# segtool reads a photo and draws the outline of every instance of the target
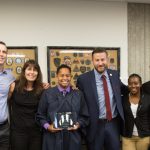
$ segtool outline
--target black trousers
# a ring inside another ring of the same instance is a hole
[[[40,130],[36,130],[32,129],[33,130],[29,129],[31,130],[21,130],[23,131],[19,130],[20,131],[16,130],[12,130],[11,135],[11,150],[41,150],[42,148],[41,149],[42,145],[41,147],[42,143],[42,136]]]
[[[0,125],[0,150],[9,150],[9,138],[10,140],[9,133],[9,123],[8,122],[3,125]]]

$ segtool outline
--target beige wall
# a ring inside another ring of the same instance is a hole
[[[134,4],[132,3],[128,5],[128,29],[129,27],[128,34],[128,47],[129,56],[128,54],[129,61],[129,65],[128,69],[129,74],[134,73],[132,72],[140,74],[143,80],[143,82],[148,81],[150,80],[150,4]]]
[[[100,2],[95,0],[91,1],[87,0],[60,0],[36,2],[32,1],[28,2],[24,2],[20,0],[19,2],[6,2],[1,2],[0,7],[0,39],[6,42],[8,46],[38,46],[38,58],[44,77],[44,81],[47,81],[47,75],[46,46],[90,46],[113,47],[121,47],[121,77],[125,82],[128,74],[127,59],[127,4],[119,2]]]

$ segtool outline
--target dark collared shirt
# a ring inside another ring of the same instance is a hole
[[[71,87],[69,86],[65,89],[58,85],[58,90],[61,92],[67,91],[65,92],[69,93],[71,89]]]

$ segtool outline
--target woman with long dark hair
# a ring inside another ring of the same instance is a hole
[[[43,91],[42,76],[41,70],[39,65],[36,61],[32,60],[28,60],[23,66],[21,74],[19,78],[15,83],[15,87],[11,97],[11,146],[12,150],[41,150],[41,134],[40,127],[36,124],[35,119],[35,114],[36,114],[39,101],[42,91]]]

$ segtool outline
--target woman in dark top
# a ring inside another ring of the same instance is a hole
[[[43,88],[42,85],[42,74],[39,66],[34,60],[30,60],[25,63],[23,67],[22,72],[18,81],[16,81],[14,90],[11,99],[11,144],[12,150],[41,150],[41,134],[40,127],[36,124],[35,119],[35,114],[36,114],[39,101]]]
[[[122,141],[122,150],[148,150],[149,141],[150,133],[150,95],[149,95],[142,91],[141,85],[142,87],[142,82],[141,77],[137,74],[131,74],[129,77],[128,82],[129,94],[123,96],[123,106],[125,118],[125,123]]]

